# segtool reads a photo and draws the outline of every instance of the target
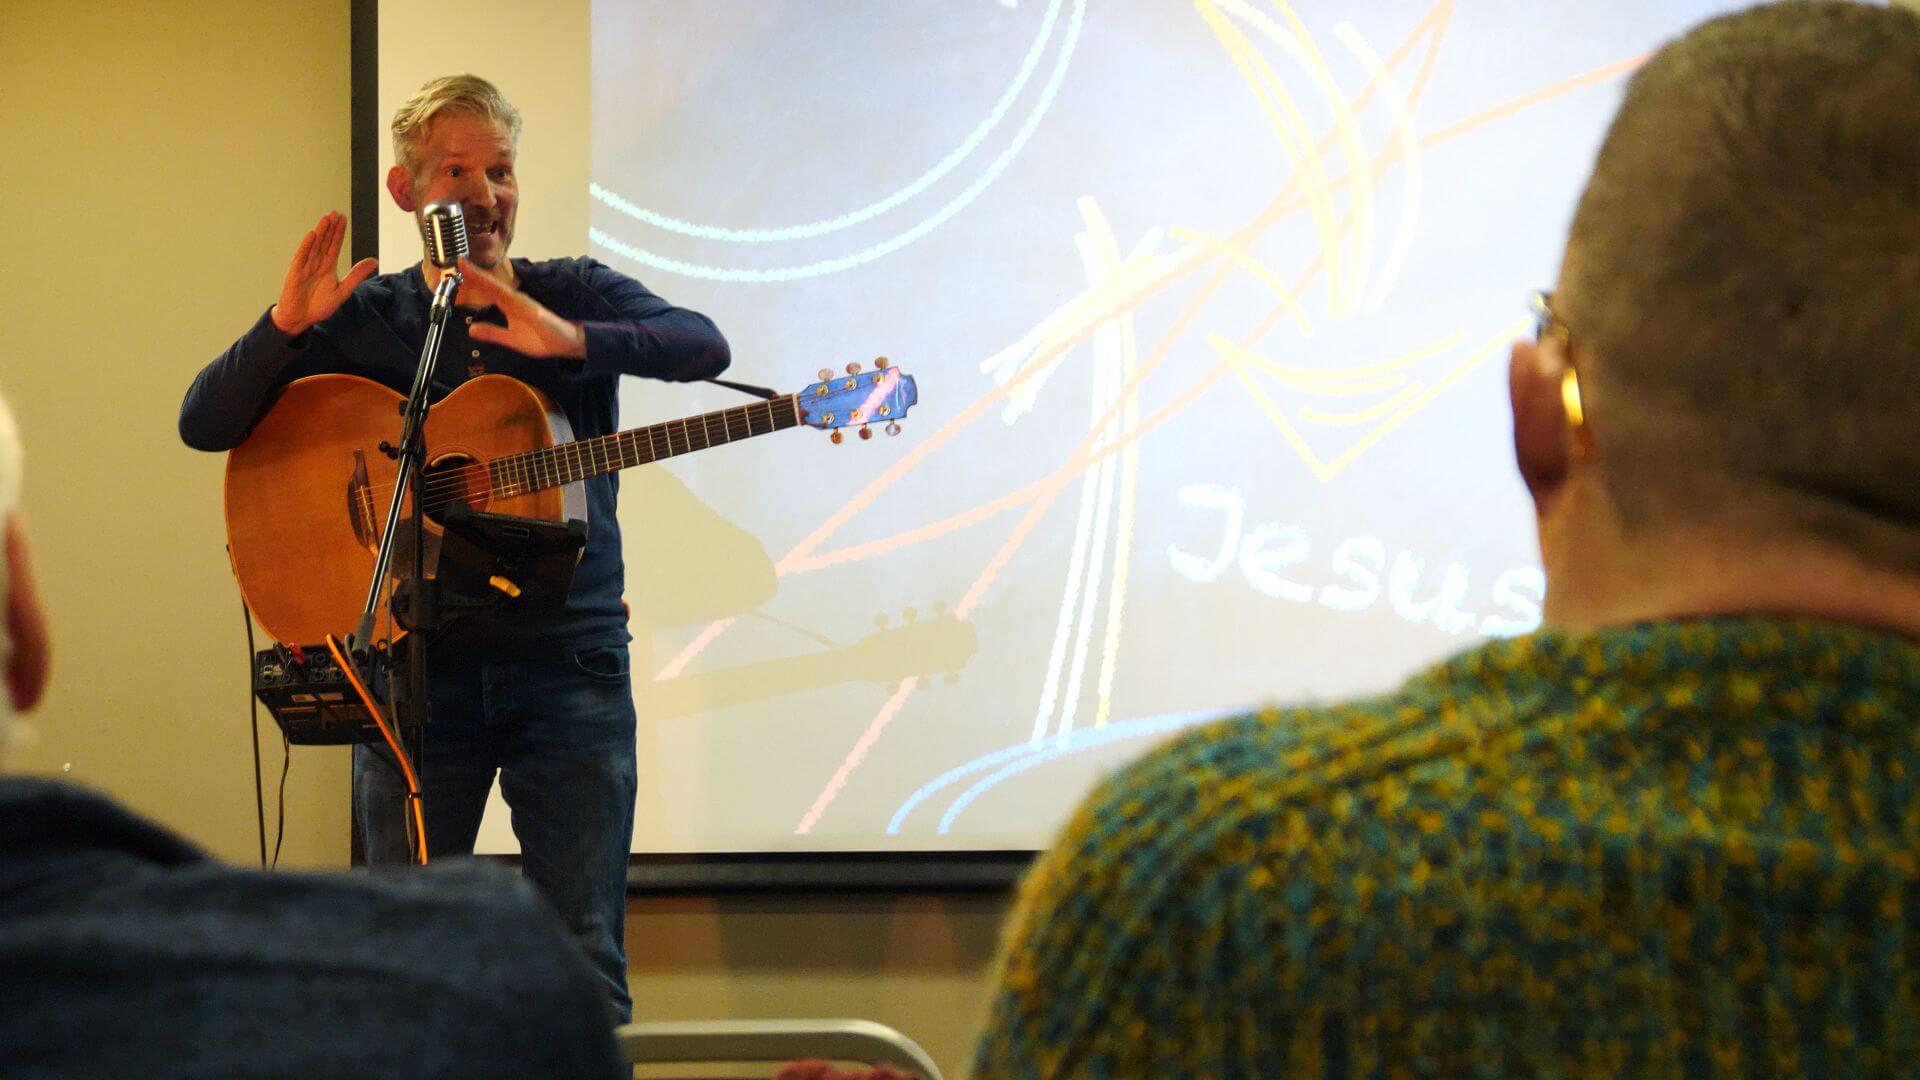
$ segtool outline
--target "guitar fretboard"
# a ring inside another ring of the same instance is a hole
[[[715,446],[797,426],[801,421],[797,395],[788,396],[494,459],[488,463],[489,486],[495,497],[512,497]]]

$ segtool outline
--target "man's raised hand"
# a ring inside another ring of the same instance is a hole
[[[508,322],[503,327],[477,322],[467,328],[470,340],[500,345],[530,357],[560,357],[583,360],[586,355],[585,334],[580,325],[560,317],[523,292],[499,280],[466,259],[461,259],[462,295],[470,290],[481,302],[499,307]]]
[[[297,335],[331,315],[352,291],[376,271],[378,262],[371,257],[356,263],[342,279],[336,271],[346,226],[346,217],[338,212],[328,212],[303,238],[290,264],[277,302],[269,314],[274,323],[284,334]]]

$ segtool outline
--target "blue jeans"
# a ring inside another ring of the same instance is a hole
[[[471,854],[496,770],[521,849],[523,871],[559,913],[604,981],[619,1019],[631,1019],[624,944],[626,882],[636,794],[635,715],[626,646],[583,649],[556,659],[429,667],[429,714],[420,769],[430,858]],[[409,860],[403,781],[385,746],[355,747],[355,816],[370,866],[401,865]]]

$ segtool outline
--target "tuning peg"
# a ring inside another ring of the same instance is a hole
[[[875,367],[883,371],[891,366],[890,360],[886,357],[882,356],[875,359]]]
[[[863,424],[859,429],[859,437],[863,440],[868,440],[872,438],[871,428]]]
[[[833,444],[837,445],[843,442],[844,436],[842,430],[836,429],[830,433],[830,440]]]
[[[827,368],[823,368],[818,371],[818,380],[823,382],[832,378],[832,371]]]
[[[857,375],[861,369],[861,365],[856,362],[847,364],[846,370],[849,375]]]
[[[888,436],[896,436],[900,434],[901,428],[897,421],[889,421],[884,428]]]

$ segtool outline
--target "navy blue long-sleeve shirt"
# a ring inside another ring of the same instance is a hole
[[[222,866],[185,842],[98,796],[49,779],[0,778],[0,1075],[11,1077],[407,1077],[411,1079],[629,1076],[612,1036],[613,1017],[602,988],[557,919],[527,883],[501,867],[455,859],[407,875],[261,873]]]
[[[526,357],[503,347],[469,340],[466,328],[473,322],[505,323],[497,308],[457,309],[448,329],[431,393],[436,401],[476,374],[508,374],[542,391],[565,413],[577,440],[619,431],[616,386],[621,374],[681,382],[711,377],[727,368],[731,352],[710,318],[670,304],[638,282],[587,257],[538,262],[513,259],[521,290],[559,316],[584,325],[586,360]],[[184,398],[180,418],[181,439],[196,450],[225,451],[242,442],[270,405],[276,391],[295,379],[317,374],[351,374],[373,379],[404,395],[410,389],[427,329],[431,292],[418,266],[368,279],[329,318],[290,339],[264,313],[254,326],[198,375]],[[621,539],[615,514],[617,472],[584,480],[589,523],[586,546],[566,606],[474,615],[457,623],[440,644],[470,660],[516,659],[627,641]]]

